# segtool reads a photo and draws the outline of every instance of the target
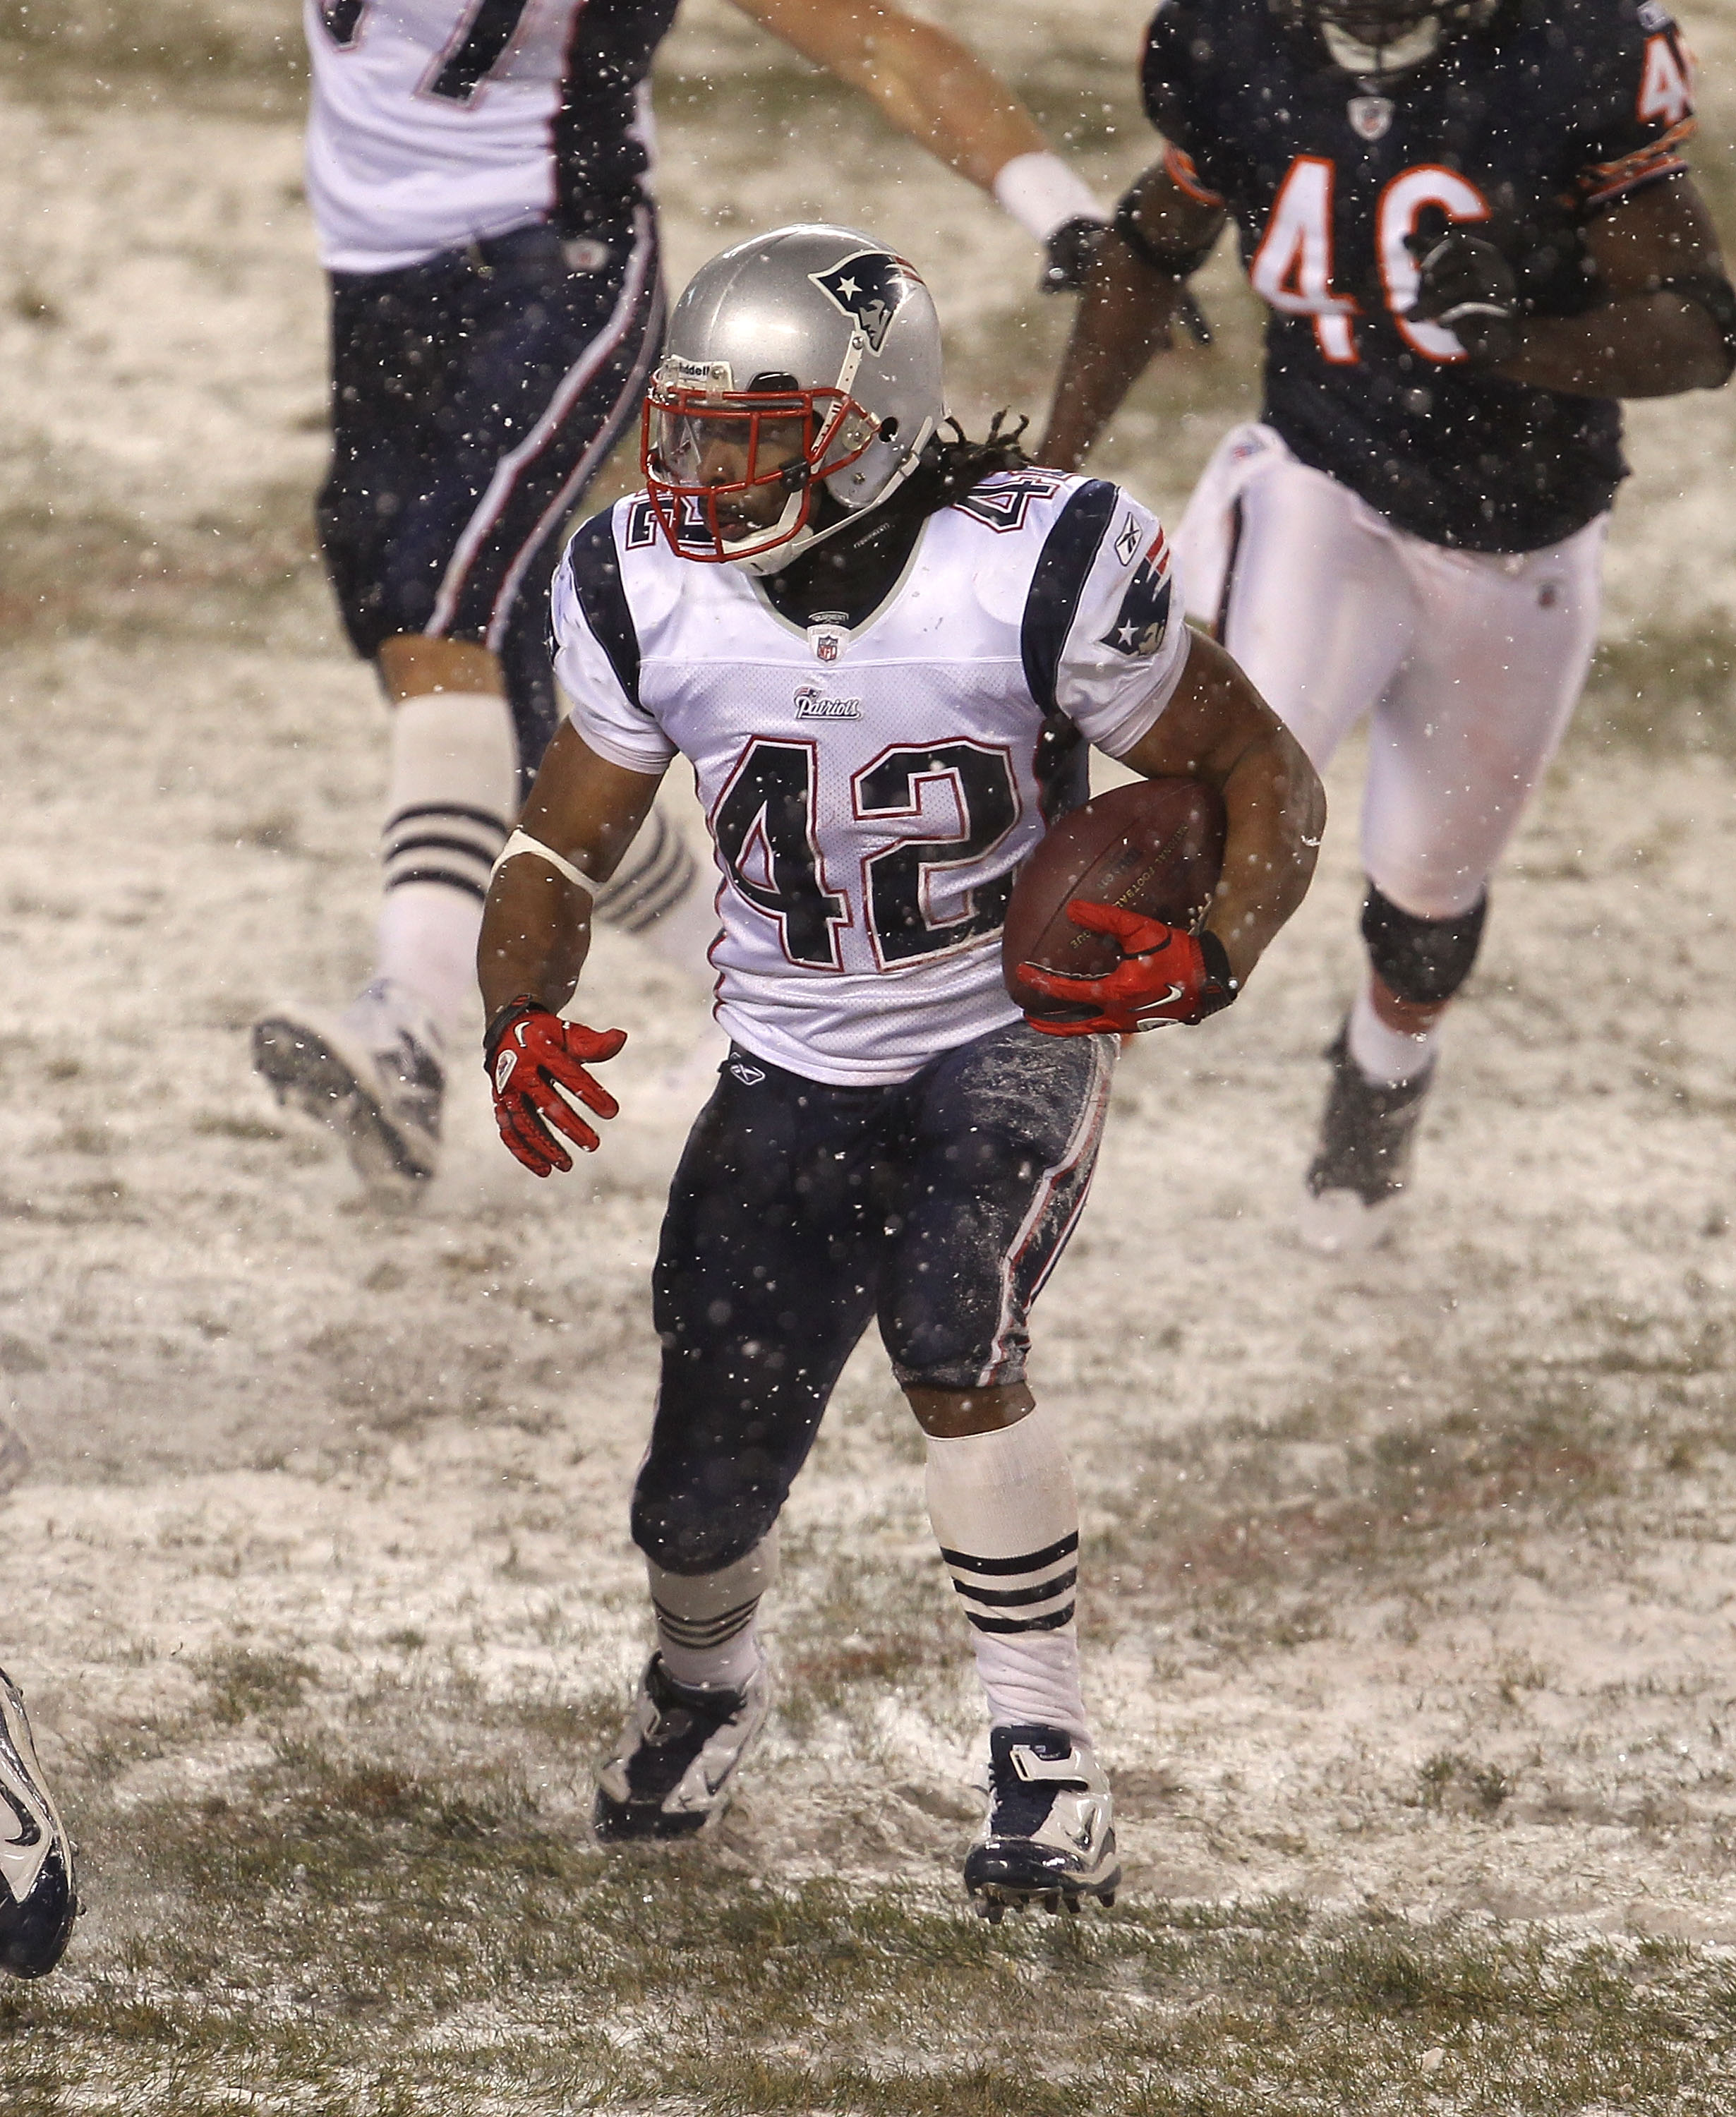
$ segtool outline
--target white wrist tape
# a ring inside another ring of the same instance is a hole
[[[551,865],[558,874],[594,897],[598,884],[579,869],[522,829],[515,829],[492,867],[491,882],[507,862],[524,854],[533,854]]]
[[[1066,221],[1082,217],[1106,222],[1110,217],[1082,178],[1055,153],[1045,150],[1019,155],[1004,164],[993,180],[993,194],[998,204],[1041,242]]]

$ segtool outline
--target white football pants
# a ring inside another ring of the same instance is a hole
[[[1441,547],[1397,528],[1337,481],[1297,461],[1272,429],[1254,424],[1234,429],[1215,453],[1189,504],[1175,542],[1187,611],[1217,634],[1322,772],[1358,721],[1372,716],[1361,829],[1364,870],[1389,901],[1420,918],[1443,919],[1468,910],[1481,895],[1567,724],[1589,666],[1598,624],[1604,515],[1560,543],[1529,554],[1478,554]]]

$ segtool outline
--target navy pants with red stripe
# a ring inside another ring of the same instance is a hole
[[[956,1391],[1013,1383],[1024,1377],[1029,1307],[1059,1258],[1084,1201],[1101,1137],[1117,1044],[1112,1036],[1050,1039],[1018,1022],[938,1055],[907,1082],[862,1088],[820,1085],[733,1047],[675,1175],[653,1277],[653,1317],[664,1349],[655,1423],[632,1504],[635,1543],[667,1571],[695,1575],[719,1569],[751,1550],[769,1531],[809,1452],[838,1372],[875,1316],[901,1383]]]
[[[654,222],[642,208],[576,268],[556,229],[541,224],[385,274],[332,274],[332,463],[316,505],[320,541],[351,642],[369,660],[394,634],[426,633],[484,644],[502,659],[526,773],[533,773],[557,722],[547,639],[548,587],[571,512],[637,409],[661,332],[663,308]]]

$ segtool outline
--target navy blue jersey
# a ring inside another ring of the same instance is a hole
[[[1145,107],[1168,143],[1166,168],[1182,189],[1233,215],[1252,284],[1268,305],[1264,416],[1299,459],[1337,478],[1404,528],[1436,543],[1494,552],[1536,549],[1569,535],[1607,507],[1624,472],[1616,403],[1536,390],[1470,370],[1450,332],[1403,320],[1418,279],[1406,241],[1430,206],[1498,241],[1514,266],[1529,313],[1572,315],[1600,298],[1582,238],[1587,221],[1641,187],[1682,174],[1681,146],[1693,128],[1688,58],[1661,0],[1509,0],[1489,25],[1450,38],[1436,58],[1378,94],[1332,64],[1317,34],[1285,28],[1264,0],[1166,0],[1152,24],[1143,62]]]

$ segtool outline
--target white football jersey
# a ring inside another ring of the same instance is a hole
[[[1117,756],[1133,747],[1169,703],[1187,655],[1189,634],[1171,601],[1167,544],[1153,515],[1105,482],[1027,471],[995,476],[928,519],[901,579],[878,610],[853,631],[820,622],[806,630],[779,616],[760,582],[736,567],[697,563],[672,553],[644,496],[622,500],[573,537],[553,585],[556,670],[586,743],[623,769],[658,775],[679,751],[691,761],[720,868],[718,1015],[740,1044],[783,1068],[831,1084],[871,1085],[907,1079],[932,1056],[1018,1017],[1001,980],[1000,934],[1015,870],[1055,815],[1083,799],[1087,740]]]
[[[638,144],[637,166],[649,160],[649,116],[641,81],[652,51],[674,12],[673,0],[303,0],[312,88],[307,144],[307,187],[324,264],[333,270],[371,272],[396,269],[550,216],[558,202],[561,127],[630,131]]]

